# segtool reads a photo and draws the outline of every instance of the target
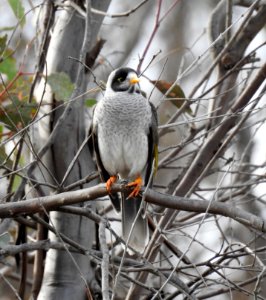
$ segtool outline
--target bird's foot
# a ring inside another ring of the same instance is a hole
[[[106,185],[106,189],[110,195],[111,192],[111,189],[112,185],[116,182],[117,178],[117,176],[112,176],[107,180]]]
[[[135,186],[134,190],[132,191],[128,197],[129,198],[135,197],[138,196],[139,193],[142,185],[142,179],[140,176],[136,178],[136,180],[127,184],[127,187],[130,187]]]

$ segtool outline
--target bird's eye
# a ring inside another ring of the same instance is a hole
[[[120,77],[116,80],[120,83],[121,83],[126,80],[125,79],[124,77]]]

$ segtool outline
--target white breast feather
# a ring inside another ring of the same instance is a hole
[[[104,166],[110,175],[115,175],[119,174],[122,179],[133,180],[142,173],[147,163],[148,151],[148,140],[147,135],[150,122],[151,113],[149,104],[146,99],[139,95],[131,95],[126,92],[125,98],[113,99],[102,99],[95,109],[93,123],[98,127],[98,142],[101,159]],[[128,99],[128,97],[134,97],[134,99]]]

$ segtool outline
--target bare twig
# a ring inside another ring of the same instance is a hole
[[[152,32],[147,44],[141,57],[139,61],[138,67],[137,68],[137,72],[140,73],[141,68],[146,55],[148,51],[156,33],[160,25],[160,20],[159,22],[161,8],[162,2],[162,0],[158,0],[158,4],[156,16],[155,20],[155,24]]]
[[[176,0],[165,13],[160,19],[160,17],[162,2],[162,0],[158,0],[158,4],[157,11],[155,19],[155,24],[153,30],[145,48],[141,57],[138,65],[137,70],[140,74],[141,68],[147,53],[156,34],[159,28],[161,23],[165,18],[173,9],[180,0]]]
[[[111,299],[109,297],[109,252],[106,240],[105,230],[106,228],[106,222],[101,221],[99,227],[99,239],[102,252],[102,259],[101,268],[102,282],[101,280],[102,288],[102,294],[103,300],[107,300]]]
[[[127,11],[119,13],[115,13],[111,14],[97,9],[91,8],[91,12],[94,14],[95,14],[111,18],[116,18],[127,17],[138,10],[141,7],[147,2],[150,0],[143,0],[133,8]],[[83,16],[85,17],[86,16],[86,12],[85,11],[81,9],[82,8],[75,3],[76,2],[71,1],[66,4],[60,4],[57,6],[63,6],[63,7],[67,6],[71,6],[73,8]]]

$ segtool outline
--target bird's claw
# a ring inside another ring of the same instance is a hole
[[[106,185],[106,190],[107,190],[110,195],[111,193],[111,189],[112,185],[116,182],[117,178],[117,176],[112,176],[107,180]]]
[[[135,187],[128,197],[128,198],[137,197],[140,191],[142,184],[142,179],[140,176],[136,178],[136,180],[127,184],[127,187],[131,187],[135,186]]]

